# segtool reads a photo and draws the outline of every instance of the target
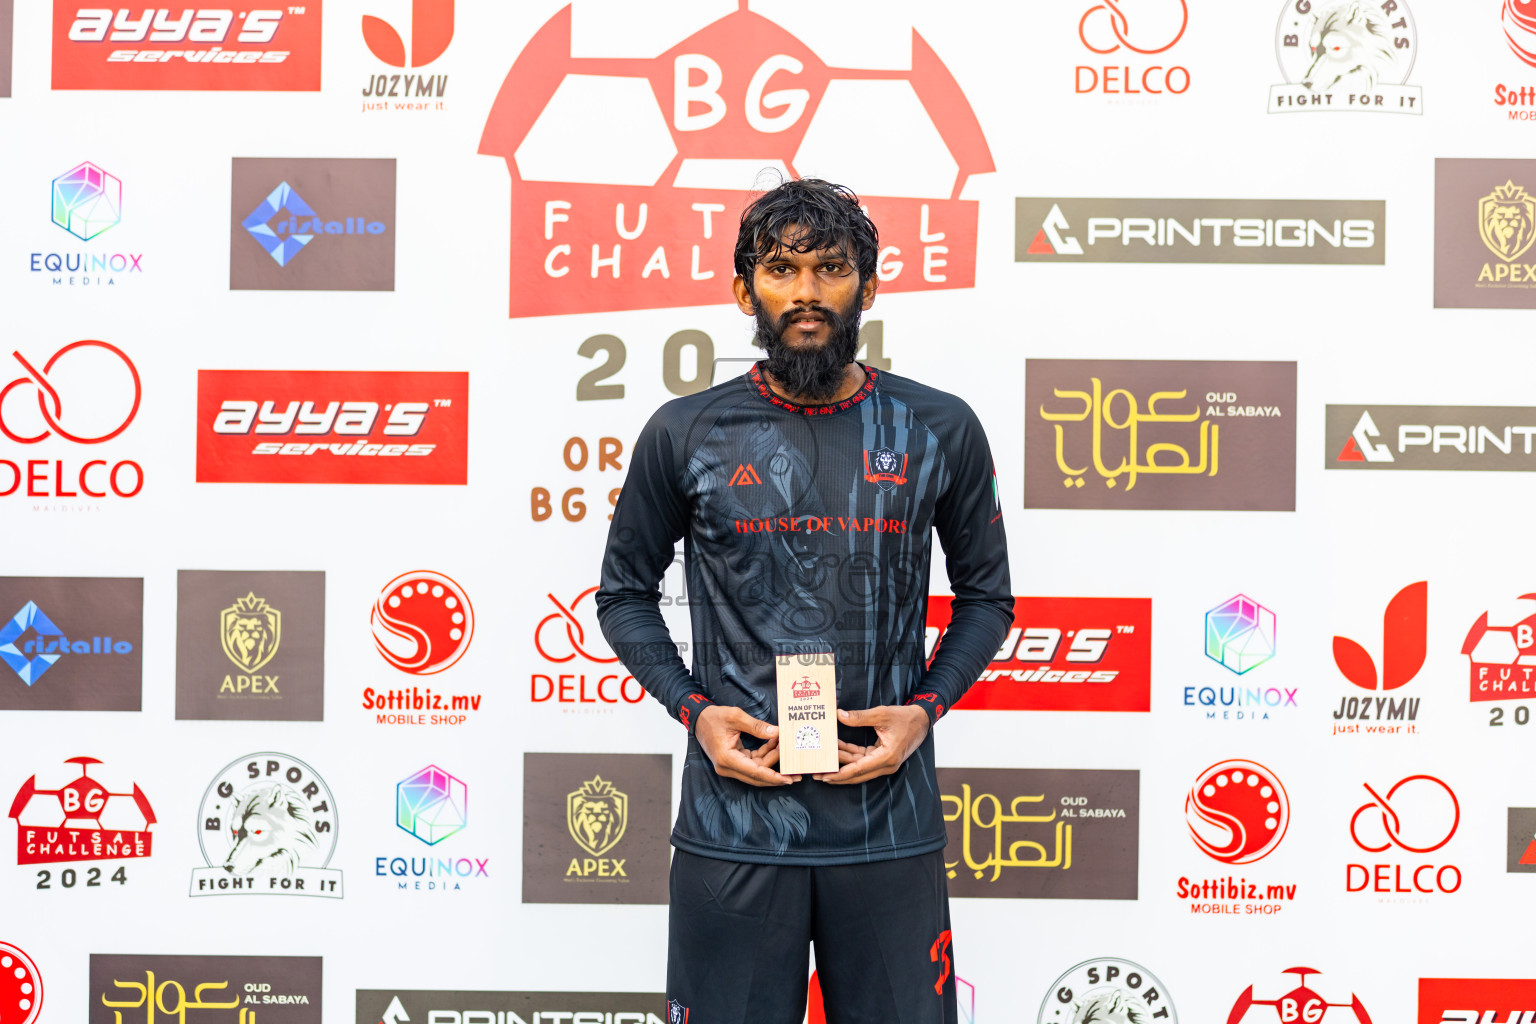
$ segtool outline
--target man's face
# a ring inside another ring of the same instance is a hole
[[[856,322],[860,311],[870,309],[879,280],[873,275],[861,287],[858,272],[850,257],[842,251],[821,249],[808,252],[780,251],[754,265],[750,292],[743,277],[736,277],[734,287],[739,309],[777,327],[777,340],[792,350],[808,351],[824,347],[832,339],[835,326],[829,312]]]

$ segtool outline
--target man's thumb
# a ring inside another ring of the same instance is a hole
[[[748,715],[746,712],[737,709],[736,721],[731,723],[742,732],[748,733],[761,739],[770,739],[777,735],[778,730],[776,726]]]
[[[867,724],[866,720],[869,716],[868,711],[861,709],[847,710],[849,709],[838,709],[838,715],[839,719],[842,724],[852,726],[859,726]]]

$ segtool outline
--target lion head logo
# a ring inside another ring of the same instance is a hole
[[[277,653],[280,640],[281,613],[251,592],[220,613],[220,629],[221,643],[226,656],[242,671],[255,672],[267,664]]]
[[[1536,198],[1510,180],[1479,200],[1478,221],[1480,235],[1486,246],[1499,258],[1505,261],[1512,261],[1523,255],[1536,240]]]
[[[601,857],[621,840],[627,825],[628,797],[598,775],[567,796],[567,820],[569,832],[578,845],[594,857]]]

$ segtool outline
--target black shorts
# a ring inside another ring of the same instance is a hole
[[[810,944],[815,943],[817,970],[828,1024],[957,1024],[957,1007],[943,851],[875,863],[818,867],[786,866],[725,861],[674,850],[671,871],[667,992],[671,1024],[802,1024],[806,1015]]]

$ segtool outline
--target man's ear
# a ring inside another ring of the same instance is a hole
[[[872,274],[862,282],[861,291],[861,309],[867,311],[872,307],[879,284],[878,272]]]
[[[732,288],[738,307],[745,315],[756,316],[756,303],[744,276],[738,274],[733,279]],[[868,308],[867,302],[864,308]]]

